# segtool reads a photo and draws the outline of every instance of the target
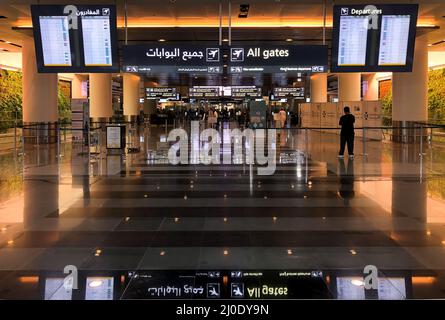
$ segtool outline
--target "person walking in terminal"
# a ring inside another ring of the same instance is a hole
[[[341,126],[340,141],[340,149],[339,153],[338,158],[343,159],[344,157],[345,146],[347,142],[349,159],[354,159],[354,134],[355,136],[354,130],[355,116],[350,113],[350,109],[347,105],[344,109],[344,115],[340,117],[339,125]]]
[[[286,112],[283,107],[282,109],[281,107],[281,111],[280,109],[279,113],[280,127],[283,128],[285,128],[286,124],[287,116]]]

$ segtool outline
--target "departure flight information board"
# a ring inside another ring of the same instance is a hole
[[[48,73],[69,73],[73,72],[94,73],[104,73],[119,72],[119,66],[116,23],[116,9],[114,5],[31,5],[31,10],[36,51],[37,67],[39,72]]]
[[[338,64],[341,66],[364,66],[366,62],[367,32],[367,29],[365,24],[367,21],[367,17],[355,16],[343,16],[340,18],[339,51],[339,55]]]
[[[410,20],[410,15],[383,15],[382,20],[379,53],[379,66],[389,65],[404,66],[406,62],[408,43]]]
[[[44,66],[71,66],[71,56],[70,41],[68,29],[68,20],[66,16],[43,16],[39,18],[42,41],[43,54]]]
[[[108,16],[87,16],[82,18],[83,41],[85,62],[85,66],[112,66],[112,50],[111,43],[110,20]]]
[[[418,9],[418,5],[414,4],[404,5],[340,5],[334,6],[334,13],[332,59],[331,72],[410,72],[412,69]]]

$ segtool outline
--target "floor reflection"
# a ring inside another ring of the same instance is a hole
[[[196,163],[175,166],[169,165],[167,157],[169,147],[163,126],[131,130],[127,142],[132,151],[122,154],[106,154],[103,146],[86,147],[63,140],[59,155],[55,146],[27,146],[23,155],[5,155],[0,157],[1,196],[0,221],[0,299],[69,299],[231,298],[236,299],[283,298],[372,299],[444,298],[445,242],[445,203],[441,189],[445,181],[443,167],[444,149],[430,146],[421,162],[418,147],[378,141],[357,142],[355,159],[337,159],[338,136],[329,133],[280,130],[276,143],[277,167],[273,176],[259,176],[255,165],[246,164],[250,146],[240,155],[232,157],[233,164],[203,165]],[[374,264],[378,269],[378,289],[365,290],[363,280],[363,267]],[[63,269],[73,265],[78,271],[78,289],[65,288]]]

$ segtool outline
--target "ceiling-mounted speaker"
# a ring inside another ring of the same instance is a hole
[[[249,4],[241,4],[240,7],[239,13],[238,17],[241,18],[247,18],[248,16],[248,14],[250,6]]]

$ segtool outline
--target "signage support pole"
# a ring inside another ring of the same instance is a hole
[[[323,45],[326,45],[326,0],[323,0]]]
[[[127,8],[127,0],[125,0],[124,5],[124,16],[125,32],[125,45],[129,44],[128,43],[128,25]]]
[[[229,46],[231,46],[232,39],[231,26],[231,0],[229,0],[228,3],[228,38]]]
[[[219,46],[222,46],[222,0],[220,0],[219,5]]]

